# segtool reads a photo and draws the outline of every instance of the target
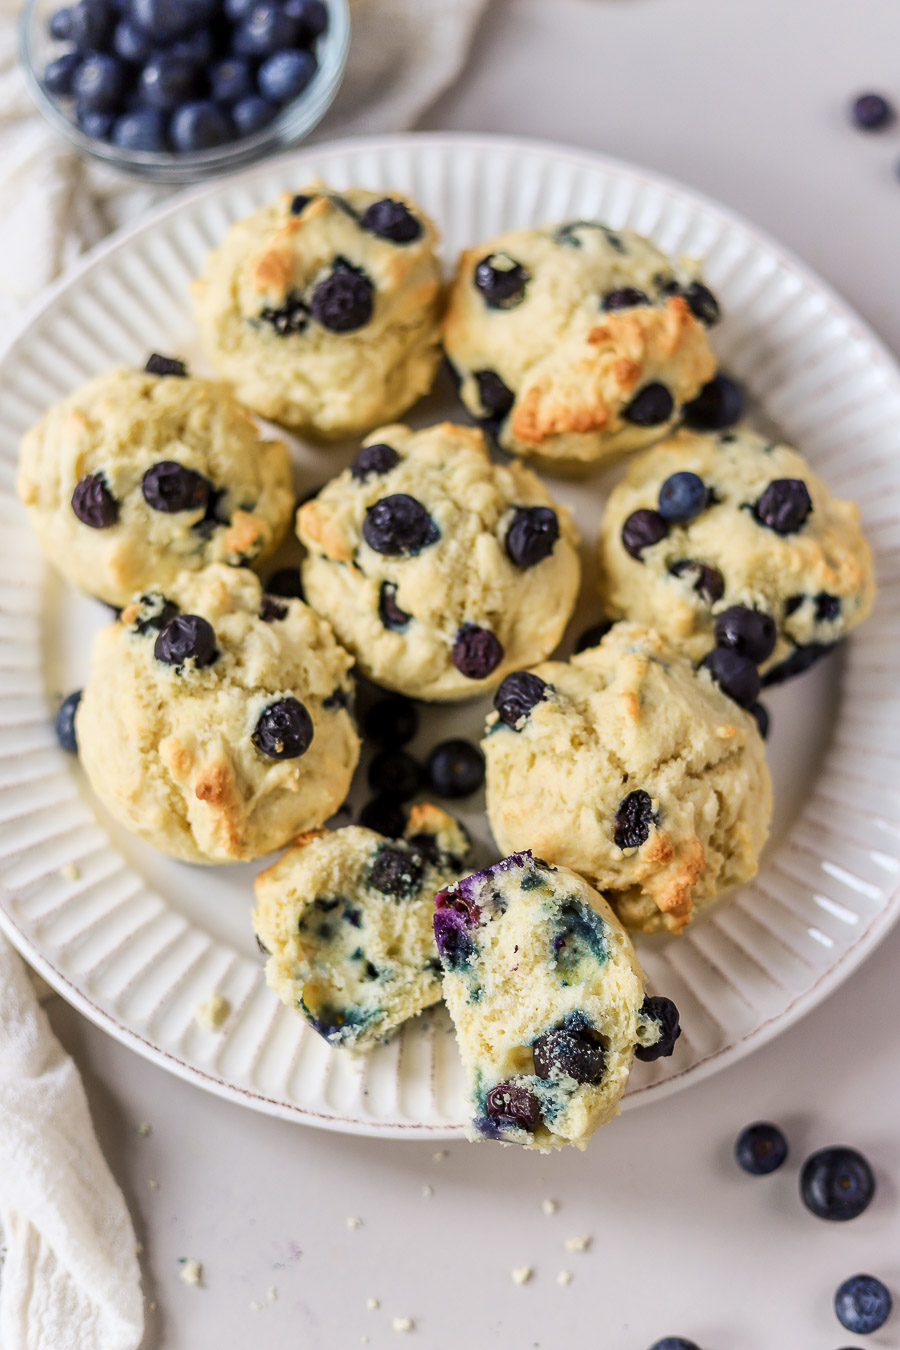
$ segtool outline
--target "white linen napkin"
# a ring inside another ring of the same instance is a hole
[[[123,1199],[100,1153],[77,1068],[54,1039],[19,958],[0,934],[0,1240],[7,1244],[0,1272],[0,1350],[136,1350],[143,1336],[143,1312],[134,1236]],[[33,106],[16,62],[16,24],[21,0],[0,0],[0,335],[5,338],[22,311],[67,265],[107,234],[171,194],[172,189],[144,186],[81,158],[45,124]],[[353,35],[344,87],[316,135],[317,139],[407,129],[457,76],[486,0],[351,0]]]

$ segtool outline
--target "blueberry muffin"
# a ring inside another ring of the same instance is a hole
[[[870,549],[860,528],[858,507],[836,498],[796,451],[743,427],[714,436],[683,431],[636,459],[609,498],[600,535],[601,586],[610,612],[654,627],[679,643],[694,662],[705,660],[726,688],[755,681],[749,666],[758,666],[764,684],[775,684],[805,670],[865,619],[873,606],[875,587]]]
[[[771,817],[772,788],[757,722],[719,689],[708,670],[696,671],[678,648],[656,633],[633,624],[619,623],[594,647],[565,662],[551,662],[508,676],[497,690],[485,740],[488,815],[495,840],[503,852],[530,846],[549,862],[573,868],[601,890],[627,928],[646,932],[682,930],[694,913],[727,889],[754,876]]]
[[[49,558],[71,583],[116,607],[126,604],[136,592],[155,586],[166,587],[180,572],[218,563],[240,566],[260,564],[277,547],[289,523],[295,502],[288,451],[281,441],[263,439],[253,419],[222,383],[188,377],[181,362],[153,356],[144,372],[121,368],[100,377],[50,409],[22,441],[17,487],[33,527]]]
[[[583,1148],[594,1131],[615,1115],[636,1053],[648,1060],[672,1053],[679,1031],[677,1011],[669,999],[645,997],[645,979],[628,936],[602,896],[571,870],[552,867],[523,850],[438,892],[435,903],[434,934],[444,971],[444,997],[453,1020],[466,1073],[468,1098],[473,1114],[469,1137],[494,1139],[544,1151],[570,1144]]]
[[[417,432],[396,424],[376,431],[348,469],[299,510],[297,532],[308,551],[302,574],[309,602],[331,622],[340,640],[353,652],[363,672],[380,685],[425,700],[461,700],[496,686],[506,672],[550,654],[560,639],[576,599],[580,574],[576,532],[567,509],[555,504],[535,475],[516,462],[505,468],[491,463],[480,431],[444,423]]]
[[[286,1005],[300,1012],[312,1028],[332,1045],[363,1052],[441,998],[441,971],[431,932],[435,893],[461,875],[470,847],[461,825],[437,807],[423,803],[412,808],[403,840],[391,840],[372,830],[355,826],[305,834],[276,862],[257,878],[254,923],[258,939],[267,952],[266,982]]]
[[[253,859],[282,846],[301,831],[319,827],[346,798],[360,746],[350,711],[350,656],[337,644],[328,625],[299,600],[264,595],[258,579],[248,571],[214,565],[200,573],[183,573],[167,590],[144,594],[124,608],[118,620],[95,637],[91,673],[76,713],[76,733],[82,764],[101,803],[126,827],[170,855],[192,862],[221,863]]]
[[[440,358],[441,278],[435,253],[436,229],[417,205],[396,193],[386,197],[358,188],[337,194],[318,183],[296,195],[286,194],[233,226],[193,287],[197,319],[208,354],[221,375],[233,382],[240,398],[260,414],[314,436],[329,437],[361,433],[402,413],[431,386]]]
[[[471,413],[494,431],[501,446],[512,453],[539,459],[551,471],[574,473],[592,472],[615,454],[643,447],[662,437],[676,422],[681,406],[694,398],[716,369],[706,330],[719,316],[718,304],[692,264],[676,266],[648,241],[630,231],[614,231],[595,222],[577,221],[560,226],[509,232],[462,255],[451,292],[444,332],[445,351],[460,381],[460,396]]]

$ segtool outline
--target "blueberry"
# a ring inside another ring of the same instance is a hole
[[[530,569],[549,557],[559,536],[559,525],[556,513],[550,507],[535,506],[531,507],[517,507],[505,538],[505,550],[511,561],[524,570]]]
[[[422,777],[422,772],[419,764],[411,754],[401,748],[381,750],[370,763],[367,776],[370,787],[379,794],[401,801],[409,800],[420,788]]]
[[[313,315],[322,326],[332,332],[342,333],[354,331],[364,326],[371,318],[374,306],[374,288],[368,277],[339,258],[335,262],[333,271],[318,284],[314,291],[311,306]]]
[[[648,1350],[700,1350],[695,1342],[679,1336],[667,1336],[652,1345]]]
[[[500,253],[486,256],[475,266],[474,283],[483,296],[488,306],[492,308],[510,308],[520,303],[524,296],[528,275],[524,267],[506,254]]]
[[[75,728],[75,715],[82,697],[82,691],[78,690],[68,695],[60,704],[55,720],[55,728],[57,739],[62,749],[74,755],[78,749]]]
[[[695,317],[707,326],[714,326],[720,319],[720,307],[716,298],[707,286],[696,280],[682,290],[682,294]]]
[[[309,318],[309,310],[297,292],[292,290],[288,293],[282,306],[277,308],[265,307],[259,314],[260,321],[271,325],[279,337],[302,334],[308,326]]]
[[[285,602],[270,594],[263,594],[260,602],[259,617],[263,622],[270,623],[281,621],[287,617],[290,608]]]
[[[380,700],[372,706],[365,718],[364,727],[366,736],[377,744],[393,747],[403,746],[415,738],[419,727],[419,714],[411,701],[401,696],[394,696],[389,698]]]
[[[375,552],[387,556],[415,555],[438,538],[438,532],[426,508],[414,498],[406,494],[393,494],[376,501],[367,511],[362,530],[363,539]]]
[[[293,47],[300,35],[298,22],[283,10],[282,6],[269,0],[261,0],[250,9],[241,27],[235,35],[235,50],[246,56],[267,57]]]
[[[761,686],[760,677],[755,665],[750,659],[731,648],[723,647],[709,652],[702,662],[702,666],[709,670],[712,677],[726,695],[730,697],[742,707],[749,709],[757,702]]]
[[[95,473],[84,477],[77,483],[71,501],[72,508],[77,518],[84,524],[94,529],[108,528],[115,524],[119,515],[119,504],[109,489],[102,473]]]
[[[770,482],[754,507],[754,514],[759,523],[782,535],[787,535],[800,530],[813,508],[809,492],[805,483],[798,479],[779,479]]]
[[[154,646],[154,655],[158,661],[181,668],[189,660],[193,660],[197,668],[205,667],[215,662],[219,655],[213,628],[204,618],[196,615],[175,615],[160,631]]]
[[[165,44],[174,40],[190,29],[194,20],[194,13],[191,5],[182,0],[129,0],[129,11],[131,19],[150,36],[154,42]]]
[[[202,67],[205,72],[213,58],[214,52],[214,43],[213,36],[209,29],[201,28],[176,42],[169,48],[170,53],[174,56],[192,63],[195,68]]]
[[[630,514],[622,526],[621,537],[623,546],[632,558],[640,560],[643,549],[650,547],[666,537],[668,533],[668,525],[657,511],[648,509],[640,509]]]
[[[731,426],[739,420],[743,412],[744,396],[740,385],[720,373],[706,384],[692,401],[683,406],[684,423],[692,429],[702,431],[718,431]]]
[[[769,737],[770,719],[768,711],[764,705],[757,702],[752,705],[748,710],[756,722],[761,737],[764,741]]]
[[[264,62],[258,71],[257,80],[261,93],[274,103],[285,104],[297,98],[308,86],[317,69],[316,59],[310,52],[304,49],[278,51]]]
[[[295,194],[292,200],[290,209],[292,214],[299,217],[313,198],[311,196],[303,194]]]
[[[814,1153],[804,1162],[800,1178],[801,1197],[805,1206],[818,1217],[833,1221],[847,1221],[860,1216],[868,1207],[875,1193],[875,1179],[868,1161],[857,1151],[851,1148],[838,1146],[823,1149]]]
[[[157,353],[152,353],[145,364],[145,372],[159,376],[183,378],[189,374],[185,362],[177,358],[167,357]]]
[[[231,109],[231,115],[238,137],[245,137],[253,134],[271,123],[277,115],[279,109],[266,99],[257,95],[251,95],[236,102]]]
[[[392,631],[401,631],[405,629],[413,616],[402,610],[396,601],[397,585],[386,581],[381,584],[379,595],[379,616],[384,627]]]
[[[868,93],[857,97],[851,105],[850,112],[852,120],[859,129],[869,131],[882,129],[895,120],[895,110],[886,98],[881,95],[873,93]]]
[[[630,286],[625,286],[610,291],[603,296],[602,307],[605,311],[614,311],[639,306],[649,305],[650,301],[645,292]]]
[[[817,622],[832,622],[840,616],[841,610],[841,598],[825,592],[820,592],[815,597],[815,617]]]
[[[767,671],[763,679],[764,685],[768,687],[782,683],[803,673],[834,649],[837,643],[809,643],[796,646],[789,656]]]
[[[704,482],[697,474],[687,471],[679,471],[669,476],[663,483],[659,492],[659,512],[663,519],[671,523],[687,522],[695,518],[705,510],[709,500],[709,492]]]
[[[787,1141],[782,1131],[776,1125],[766,1122],[757,1122],[742,1130],[735,1143],[735,1157],[740,1167],[752,1175],[767,1175],[778,1169],[784,1162],[788,1153]]]
[[[582,1084],[599,1084],[602,1080],[605,1068],[605,1049],[599,1040],[591,1034],[588,1026],[565,1025],[541,1034],[533,1044],[534,1069],[538,1076],[545,1079],[552,1077],[554,1070],[569,1077]]]
[[[603,619],[582,632],[574,644],[574,652],[578,653],[598,645],[613,626],[613,621],[609,619]]]
[[[123,18],[117,24],[114,31],[112,45],[115,52],[122,60],[140,66],[149,58],[153,50],[151,40],[145,32],[127,18]]]
[[[72,35],[72,13],[70,8],[66,7],[55,11],[48,20],[48,30],[51,37],[58,41],[68,41]]]
[[[519,729],[519,723],[528,716],[535,706],[546,697],[549,686],[537,676],[528,671],[519,671],[505,677],[494,694],[493,705],[501,721],[514,729]]]
[[[654,822],[654,812],[651,796],[642,789],[636,789],[627,795],[620,803],[615,814],[613,839],[617,846],[622,849],[640,847],[649,837],[651,826]]]
[[[78,108],[77,113],[77,122],[79,127],[85,135],[94,140],[109,140],[116,120],[113,113],[104,111],[95,111]]]
[[[215,64],[211,69],[209,75],[210,95],[218,103],[233,104],[256,92],[252,69],[248,61],[235,57],[230,57]]]
[[[674,401],[670,392],[664,385],[658,382],[652,382],[641,389],[624,410],[623,415],[625,419],[635,425],[647,427],[657,426],[665,423],[672,417],[674,410]]]
[[[171,110],[188,99],[195,89],[195,68],[193,62],[165,51],[156,54],[146,63],[141,72],[138,85],[140,97],[148,106],[166,111]]]
[[[478,747],[463,739],[455,738],[443,742],[433,748],[427,759],[425,769],[427,780],[431,788],[440,796],[451,799],[466,797],[478,790],[484,784],[485,772],[484,758]]]
[[[148,468],[142,477],[141,486],[144,498],[152,510],[168,513],[187,511],[205,510],[213,487],[207,478],[175,461],[160,461]]]
[[[464,624],[459,630],[451,652],[453,664],[464,677],[477,680],[487,678],[503,659],[504,653],[503,646],[491,631],[473,624]]]
[[[247,18],[258,2],[258,0],[224,0],[224,9],[226,17],[234,23],[240,23]]]
[[[379,442],[362,447],[355,457],[351,465],[351,474],[354,479],[361,482],[374,475],[380,476],[388,472],[399,463],[400,457],[392,447],[384,443]]]
[[[225,113],[212,102],[207,100],[199,100],[181,105],[173,114],[170,126],[170,139],[175,150],[184,153],[206,150],[227,142],[232,136],[232,127]]]
[[[69,52],[48,63],[44,71],[43,82],[46,89],[52,95],[63,97],[70,95],[73,90],[74,77],[79,68],[82,58],[77,52]]]
[[[70,8],[70,28],[69,37],[78,52],[97,52],[103,50],[110,38],[113,24],[113,16],[109,7],[101,0],[79,0]]]
[[[680,559],[672,563],[669,568],[670,573],[678,577],[686,575],[693,580],[693,590],[711,604],[715,603],[724,595],[725,584],[723,576],[718,569],[694,560]]]
[[[502,1127],[519,1127],[533,1133],[541,1123],[540,1107],[536,1097],[525,1088],[508,1083],[503,1083],[490,1088],[486,1100],[486,1108],[488,1116],[494,1123]]]
[[[436,947],[445,967],[451,969],[467,964],[474,953],[475,947],[467,931],[470,925],[469,915],[462,910],[452,906],[442,907],[441,900],[446,892],[438,892],[433,923],[433,929]]]
[[[87,54],[75,72],[72,83],[72,91],[83,109],[91,111],[108,111],[116,106],[122,94],[124,85],[124,70],[120,62],[113,56],[100,52]]]
[[[112,142],[123,149],[148,152],[161,152],[166,150],[166,123],[163,115],[158,109],[144,108],[127,113],[116,119],[112,131]]]
[[[777,637],[777,628],[773,617],[766,612],[739,605],[728,608],[717,616],[715,626],[716,643],[719,647],[730,648],[758,664],[767,660],[775,648]]]
[[[299,569],[294,567],[280,569],[270,576],[265,585],[265,593],[285,598],[294,598],[303,599],[303,588]]]
[[[480,401],[485,418],[499,422],[505,418],[514,404],[515,396],[498,375],[492,369],[473,372]]]
[[[403,835],[406,824],[406,814],[401,804],[395,798],[375,797],[364,804],[359,813],[359,823],[366,828],[373,830],[389,838],[398,838]]]
[[[409,243],[419,238],[423,232],[422,223],[402,201],[386,198],[375,202],[368,206],[360,220],[361,227],[379,237],[398,244]]]
[[[289,696],[268,706],[259,717],[252,735],[253,744],[267,757],[278,760],[295,759],[305,754],[311,745],[314,734],[313,722],[305,706],[294,697]]]
[[[868,1335],[880,1329],[888,1319],[892,1310],[892,1297],[886,1286],[878,1278],[865,1274],[858,1274],[844,1281],[836,1291],[834,1299],[835,1313],[842,1326],[856,1335]]]
[[[308,43],[313,41],[324,33],[328,29],[329,18],[327,6],[322,0],[284,0],[285,11],[298,20],[302,28],[303,40]]]
[[[369,883],[381,893],[398,898],[409,898],[418,891],[424,869],[423,859],[411,849],[385,846],[379,849],[369,875]]]
[[[635,1046],[635,1057],[644,1062],[652,1062],[672,1055],[675,1045],[681,1034],[679,1012],[673,1001],[663,996],[646,996],[641,1009],[642,1016],[659,1024],[661,1036],[653,1046]]]

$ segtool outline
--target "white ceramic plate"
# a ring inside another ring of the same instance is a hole
[[[900,597],[900,374],[889,355],[841,301],[795,260],[740,219],[676,185],[614,161],[548,146],[483,138],[422,136],[352,142],[303,151],[183,199],[95,253],[44,301],[0,365],[0,925],[65,998],[122,1041],[185,1078],[249,1106],[314,1125],[368,1134],[445,1136],[462,1129],[461,1071],[445,1014],[429,1014],[361,1063],[331,1051],[266,989],[248,918],[254,866],[209,870],[171,862],[126,835],[97,809],[76,765],[56,747],[51,721],[59,696],[83,682],[91,633],[109,616],[45,568],[13,492],[18,438],[50,403],[114,362],[142,363],[151,349],[195,357],[187,284],[229,224],[278,192],[320,176],[338,189],[353,184],[408,191],[440,222],[449,261],[460,248],[510,227],[583,216],[637,229],[669,252],[699,255],[727,316],[714,338],[724,364],[747,385],[763,412],[807,454],[835,491],[859,500],[876,555],[881,591],[875,615],[844,651],[766,699],[772,714],[770,753],[776,785],[775,829],[759,877],[679,938],[643,942],[640,952],[654,989],[676,998],[685,1030],[672,1059],[635,1067],[625,1106],[662,1096],[733,1062],[810,1010],[870,953],[900,909],[900,681],[897,673]],[[426,711],[419,749],[450,734],[478,736],[484,704]],[[575,509],[590,557],[609,476],[587,485],[553,485]],[[297,444],[298,487],[309,490],[345,465],[351,449],[317,450]],[[215,988],[234,1009],[220,1032],[199,1029],[192,1011]],[[600,615],[589,560],[583,602],[567,641]],[[461,413],[445,390],[416,410],[414,421]],[[479,804],[463,816],[486,847],[489,841]]]

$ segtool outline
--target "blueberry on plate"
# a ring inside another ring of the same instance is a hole
[[[836,1291],[834,1299],[835,1313],[842,1326],[856,1335],[867,1335],[879,1330],[887,1320],[892,1310],[892,1296],[882,1281],[868,1274],[859,1274],[845,1280]]]
[[[894,108],[884,96],[876,93],[867,93],[857,97],[851,104],[850,111],[852,121],[859,129],[867,131],[879,130],[890,124],[896,118]]]
[[[740,1167],[749,1174],[757,1176],[770,1174],[782,1165],[788,1155],[788,1143],[783,1133],[776,1125],[766,1122],[757,1122],[742,1130],[735,1143],[735,1157]]]
[[[417,733],[419,725],[419,716],[414,704],[409,700],[399,695],[380,700],[373,705],[366,716],[364,726],[366,736],[377,744],[392,747],[403,746],[412,740]]]
[[[235,102],[231,108],[231,115],[238,137],[246,137],[262,129],[271,123],[277,115],[278,109],[273,103],[259,95],[250,95]]]
[[[370,763],[367,776],[370,787],[378,794],[399,801],[406,801],[415,795],[421,785],[422,773],[420,765],[412,755],[399,747],[381,750]]]
[[[695,1342],[679,1336],[667,1336],[651,1345],[648,1350],[700,1350]]]
[[[277,51],[262,63],[257,75],[260,92],[273,103],[284,104],[296,98],[306,89],[317,69],[316,59],[310,52],[304,49]]]
[[[359,813],[359,824],[389,838],[398,838],[402,835],[406,826],[406,812],[396,798],[376,796],[364,804]]]
[[[231,124],[226,114],[213,101],[199,100],[181,105],[172,116],[169,133],[175,151],[187,153],[212,148],[229,141],[232,133]]]
[[[106,111],[115,107],[121,98],[125,82],[123,66],[115,57],[101,52],[95,52],[87,55],[73,74],[72,91],[82,109],[94,111]]]
[[[483,786],[485,775],[484,757],[478,747],[463,739],[453,738],[438,744],[429,754],[425,768],[426,776],[430,786],[440,796],[453,799],[469,796]]]
[[[127,113],[116,119],[113,125],[111,137],[113,144],[123,149],[134,151],[161,152],[167,149],[165,117],[162,112],[153,108],[143,108]]]
[[[858,1151],[848,1147],[836,1146],[819,1150],[808,1157],[803,1166],[800,1178],[800,1190],[803,1203],[815,1216],[832,1221],[848,1221],[861,1215],[868,1207],[875,1193],[876,1183],[870,1164]]]
[[[669,523],[681,523],[689,521],[700,515],[708,504],[709,492],[704,482],[697,474],[687,471],[679,471],[669,476],[660,487],[658,504],[659,514]]]
[[[209,73],[210,94],[214,101],[225,104],[232,104],[256,92],[252,69],[249,62],[237,57],[229,57],[213,65]]]
[[[73,84],[75,75],[79,68],[82,58],[77,52],[68,52],[48,63],[44,71],[43,80],[44,85],[48,92],[53,95],[63,97],[70,95],[73,91]]]
[[[702,388],[699,394],[683,407],[684,422],[690,429],[702,431],[718,431],[734,425],[742,415],[744,403],[743,391],[737,383],[724,375],[718,374]]]
[[[55,730],[60,747],[69,753],[76,754],[78,749],[74,721],[76,712],[82,697],[82,690],[77,690],[62,700],[55,718]]]

